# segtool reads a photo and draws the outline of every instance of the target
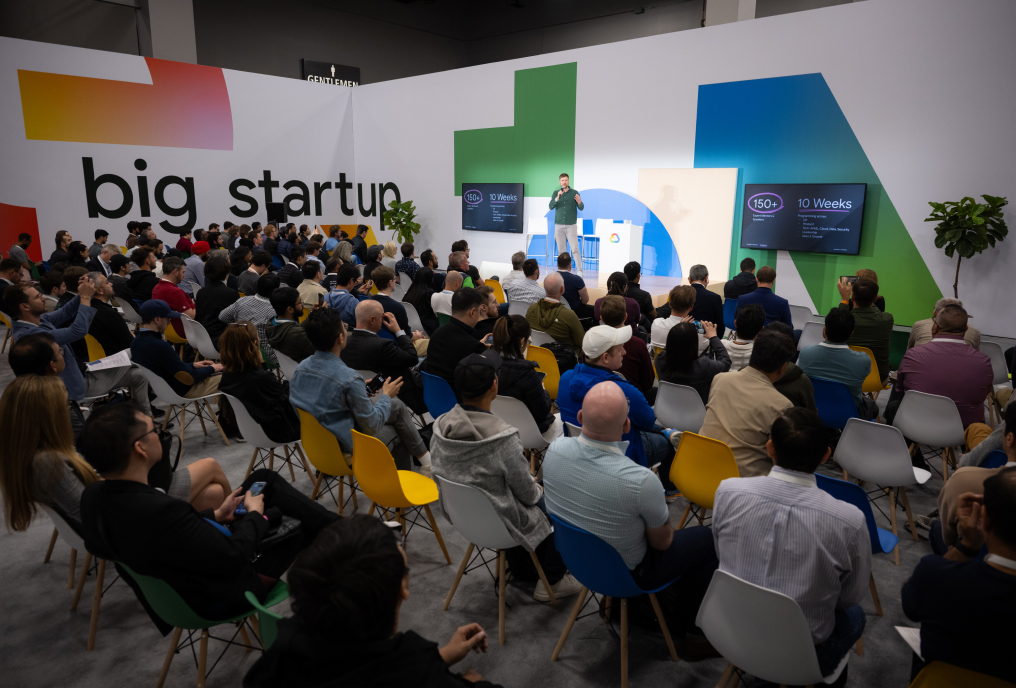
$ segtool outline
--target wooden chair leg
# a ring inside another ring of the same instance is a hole
[[[696,513],[696,517],[700,526],[702,526],[704,521],[704,517],[708,509],[702,506],[701,510]]]
[[[505,618],[506,596],[506,582],[505,559],[505,554],[503,550],[498,550],[497,554],[498,560],[498,579],[499,601],[499,643],[502,647],[505,643]]]
[[[299,454],[302,462],[307,473],[309,478],[313,481],[314,477],[313,472],[309,463],[303,451],[301,444],[299,442],[294,444],[295,449]]]
[[[575,605],[574,605],[570,615],[552,655],[552,661],[557,661],[569,634],[585,602],[588,592],[588,588],[582,587]]]
[[[942,455],[942,467],[943,485],[945,485],[948,479],[948,461],[947,456],[949,449],[947,448],[943,448]]]
[[[106,559],[99,559],[98,563],[95,588],[87,647],[88,652],[94,649],[100,608],[104,582],[104,576],[106,564]]]
[[[86,552],[84,563],[78,579],[71,607],[71,612],[76,612],[83,589],[86,576],[91,563],[92,557],[91,553]]]
[[[295,474],[292,463],[292,456],[287,445],[283,445],[284,454],[286,462],[289,467],[289,471],[291,475],[291,482],[295,482]]]
[[[443,539],[437,524],[429,507],[429,505],[424,505],[424,507],[427,517],[442,551],[446,559],[448,566],[452,563]]]
[[[898,536],[896,505],[895,493],[894,488],[888,488],[888,490],[890,501],[890,514],[891,526],[893,534]],[[900,566],[899,543],[898,541],[894,549],[895,566]]]
[[[208,435],[202,411],[202,405],[200,401],[195,401],[194,406],[196,410],[196,414],[203,431],[204,435]]]
[[[870,593],[871,592],[877,615],[881,617],[883,613],[873,574],[870,573],[869,582]]]
[[[716,685],[715,688],[726,688],[731,676],[733,673],[735,668],[732,663],[728,663],[724,671]]]
[[[690,512],[692,505],[689,503],[683,513],[680,520],[678,525],[674,530],[681,530],[684,526]]]
[[[628,621],[627,598],[621,598],[621,616],[620,633],[621,655],[621,684],[622,688],[628,688]]]
[[[608,596],[605,598],[604,609],[605,618],[605,622],[609,624],[610,623],[612,607],[612,598]]]
[[[254,649],[251,643],[245,627],[245,621],[241,621],[239,628],[239,633],[243,642],[246,647],[245,652],[248,653]]]
[[[396,520],[400,523],[401,527],[401,531],[404,539],[405,538],[407,530],[405,515],[405,508],[396,508],[395,511],[396,516]]]
[[[197,672],[198,672],[198,679],[197,688],[204,688],[206,678],[207,656],[209,634],[208,629],[202,629],[201,634]]]
[[[649,597],[660,624],[661,629],[665,639],[673,661],[678,663],[678,658],[674,644],[663,614],[655,594],[649,592]]]
[[[216,414],[212,411],[209,403],[207,399],[205,401],[205,406],[214,424],[219,431],[222,438],[227,446],[231,446],[231,445],[222,428],[217,418]],[[202,426],[204,430],[204,425],[202,421]],[[207,432],[204,433],[207,435]]]
[[[441,611],[447,611],[450,605],[450,603],[455,593],[473,552],[475,547],[474,543],[470,543],[463,558],[455,578],[444,603]]]
[[[76,567],[76,563],[77,553],[76,549],[72,548],[70,556],[68,580],[67,589],[74,589],[74,582]]]
[[[358,507],[356,491],[354,480],[355,480],[353,475],[348,476],[350,489],[354,508],[354,512],[358,511]]]
[[[46,553],[44,560],[44,564],[49,563],[53,550],[57,541],[58,536],[58,532],[56,528],[54,528]]]
[[[845,481],[849,481],[849,478],[848,473],[846,469],[843,469],[842,474],[842,479]]]
[[[275,452],[273,447],[269,451],[269,470],[274,471],[274,462]]]
[[[916,524],[914,520],[905,488],[906,487],[899,487],[898,490],[899,496],[904,506],[914,541],[919,541]]]
[[[166,409],[166,413],[163,420],[161,430],[165,431],[171,416],[172,416],[175,406],[171,405]]]
[[[857,640],[855,647],[857,654],[862,657],[864,653],[863,648],[863,636]]]
[[[162,688],[164,684],[172,661],[175,655],[180,639],[182,633],[182,629],[176,628],[172,637],[170,646],[164,661],[157,684],[157,688]]]
[[[337,500],[338,504],[337,508],[339,515],[343,515],[344,505],[344,487],[345,483],[340,475],[338,482],[338,498]]]
[[[252,455],[249,465],[242,482],[246,480],[251,474],[260,450],[259,448],[255,448]]]
[[[540,579],[545,587],[545,589],[550,597],[550,601],[553,606],[557,606],[557,601],[551,586],[548,580],[535,552],[529,552]]]
[[[324,477],[324,473],[320,473],[314,478],[312,478],[313,482],[313,489],[310,499],[315,502],[319,495],[320,485]],[[338,512],[341,514],[341,511]]]

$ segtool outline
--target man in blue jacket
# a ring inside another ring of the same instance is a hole
[[[624,345],[632,335],[631,328],[615,328],[602,325],[591,328],[584,336],[582,347],[586,362],[565,373],[560,380],[557,400],[563,421],[577,426],[581,425],[577,416],[587,392],[594,386],[605,381],[615,382],[621,389],[628,401],[631,426],[621,439],[628,443],[625,455],[640,465],[650,467],[660,462],[659,475],[669,498],[676,498],[678,492],[669,479],[670,466],[675,451],[667,437],[656,424],[654,411],[640,390],[615,372],[621,368],[624,356]]]
[[[769,266],[764,266],[757,271],[758,287],[753,291],[737,298],[737,309],[749,304],[758,304],[763,308],[766,317],[765,326],[775,321],[784,322],[794,330],[794,337],[795,345],[800,338],[801,329],[794,326],[788,300],[778,296],[773,291],[773,287],[776,277],[776,270]]]
[[[162,337],[172,318],[180,318],[181,314],[172,311],[166,302],[159,299],[152,299],[142,304],[139,311],[142,321],[141,327],[131,346],[132,360],[163,378],[178,395],[188,398],[201,398],[217,392],[223,366],[220,362],[202,361],[191,364],[182,361],[170,343]]]

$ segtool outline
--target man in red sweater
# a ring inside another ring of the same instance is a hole
[[[184,314],[191,318],[195,318],[196,306],[194,302],[178,285],[183,279],[185,271],[185,264],[182,258],[175,257],[168,257],[163,262],[163,277],[153,289],[152,298],[166,302],[173,311]],[[171,322],[172,327],[181,338],[186,338],[181,318],[174,318]]]

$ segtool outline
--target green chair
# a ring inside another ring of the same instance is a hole
[[[439,326],[442,326],[446,324],[451,320],[451,316],[443,313],[436,313],[439,322]]]
[[[165,580],[136,573],[125,564],[119,563],[138,584],[151,609],[164,621],[176,628],[159,677],[157,688],[162,688],[174,656],[179,651],[193,646],[195,642],[199,642],[197,687],[203,688],[207,674],[207,651],[209,638],[224,641],[227,645],[238,644],[229,639],[210,636],[209,629],[215,626],[240,622],[237,632],[244,640],[243,646],[249,650],[254,649],[250,642],[245,629],[248,619],[256,612],[260,614],[262,622],[271,627],[272,642],[275,638],[277,618],[268,619],[267,608],[275,606],[289,597],[288,585],[281,580],[270,590],[265,604],[257,604],[250,609],[225,619],[206,620],[195,612]],[[184,643],[179,642],[184,629],[188,631],[188,637]],[[252,626],[256,635],[261,638],[257,623]],[[193,637],[195,631],[201,631],[200,639],[196,641]],[[247,592],[249,601],[253,596]],[[263,640],[261,645],[268,647]]]
[[[259,638],[265,650],[268,649],[274,644],[278,634],[278,621],[282,619],[282,616],[273,612],[260,602],[252,592],[248,591],[245,594],[246,598],[258,612],[259,622]]]

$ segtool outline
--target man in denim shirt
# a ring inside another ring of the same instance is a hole
[[[402,378],[386,381],[378,394],[371,398],[360,375],[341,361],[340,355],[347,342],[343,319],[334,309],[314,310],[302,326],[317,352],[301,362],[290,384],[290,401],[294,406],[311,414],[326,428],[335,435],[344,454],[348,456],[353,452],[352,429],[379,438],[388,446],[399,470],[411,470],[410,453],[422,463],[421,472],[429,477],[431,460],[430,453],[412,422],[411,411],[396,397],[403,384]]]
[[[345,264],[339,270],[335,279],[335,285],[325,298],[330,309],[338,313],[344,322],[352,328],[356,325],[355,310],[360,300],[357,290],[357,285],[360,275],[358,268],[350,264]]]

